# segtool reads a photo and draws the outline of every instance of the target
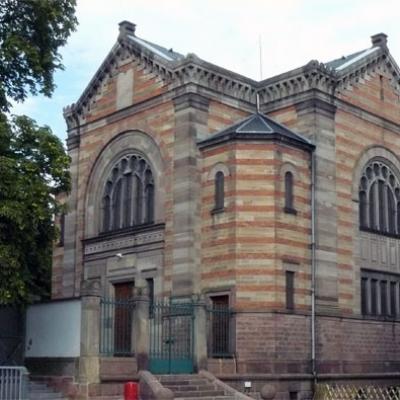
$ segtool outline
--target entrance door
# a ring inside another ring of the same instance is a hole
[[[132,296],[133,282],[128,282],[124,283],[119,283],[114,285],[115,293],[115,307],[114,330],[114,356],[128,356],[132,354],[132,308],[130,302]]]
[[[194,316],[192,304],[174,303],[168,302],[154,302],[150,314],[150,358],[149,363],[150,371],[156,374],[189,373],[193,373],[193,328]]]

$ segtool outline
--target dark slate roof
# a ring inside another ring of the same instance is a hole
[[[311,150],[315,147],[310,141],[268,117],[259,113],[255,113],[236,123],[226,128],[199,142],[198,143],[199,147],[203,148],[228,141],[233,140],[271,140],[284,142],[294,146]]]
[[[185,56],[173,50],[172,48],[168,49],[154,43],[141,39],[145,42],[151,46],[155,47],[157,49],[161,52],[168,56],[173,58],[175,60],[179,60],[184,58]]]
[[[347,56],[342,56],[341,58],[333,60],[329,62],[325,63],[326,66],[336,71],[340,71],[358,62],[362,62],[362,60],[379,50],[380,47],[376,46],[351,54]]]
[[[127,36],[130,40],[135,42],[153,52],[154,53],[159,55],[163,57],[169,61],[176,61],[180,60],[184,58],[184,55],[181,54],[177,52],[173,51],[173,49],[168,49],[159,45],[146,40],[145,40],[133,35],[127,35]]]
[[[366,50],[362,50],[346,56],[341,56],[343,57],[325,63],[327,66],[333,69],[335,69],[339,67],[345,63],[353,59],[357,56],[363,53]]]

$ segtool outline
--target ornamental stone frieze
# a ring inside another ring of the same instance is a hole
[[[143,228],[130,229],[126,231],[116,232],[111,232],[106,234],[102,234],[96,237],[87,239],[83,241],[84,253],[85,258],[88,257],[105,255],[110,252],[116,252],[127,249],[134,250],[138,250],[142,246],[150,246],[155,249],[163,248],[164,244],[164,224],[158,224],[160,225],[153,226],[149,229]]]

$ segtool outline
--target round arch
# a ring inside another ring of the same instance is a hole
[[[92,237],[97,235],[101,232],[102,212],[102,201],[104,186],[113,168],[119,160],[133,153],[138,155],[147,161],[152,171],[153,175],[155,191],[154,196],[154,223],[158,223],[164,221],[164,212],[165,190],[164,183],[162,179],[162,175],[164,170],[164,164],[159,147],[152,137],[141,131],[136,130],[132,131],[122,132],[105,145],[96,160],[91,171],[86,193],[85,208],[85,237]]]
[[[352,200],[358,203],[359,201],[359,187],[362,174],[365,166],[370,162],[375,159],[384,163],[400,178],[400,161],[398,157],[391,151],[381,146],[374,146],[366,149],[362,154],[356,163],[355,167],[353,171],[352,188]]]

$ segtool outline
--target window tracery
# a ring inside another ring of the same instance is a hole
[[[136,154],[130,154],[119,160],[114,166],[105,184],[102,200],[102,231],[106,232],[153,222],[154,216],[154,183],[152,171],[150,166],[144,158]]]
[[[400,235],[400,187],[398,178],[389,166],[382,161],[378,160],[372,160],[365,166],[360,180],[359,191],[359,217],[360,229],[365,230],[370,230],[381,234]]]

